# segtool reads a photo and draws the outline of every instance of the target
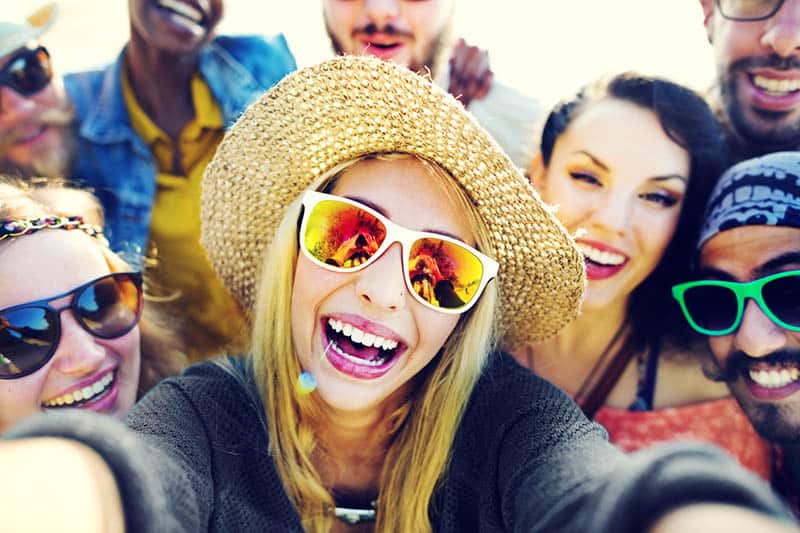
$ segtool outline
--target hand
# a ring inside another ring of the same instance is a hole
[[[750,533],[756,531],[760,533],[787,533],[800,531],[795,525],[779,521],[762,513],[746,508],[723,504],[694,504],[678,508],[661,517],[649,530],[650,533],[682,533],[688,531],[701,531],[705,533],[712,533],[716,532],[725,533]]]
[[[457,39],[449,63],[450,71],[448,91],[454,96],[458,97],[466,108],[472,100],[478,100],[486,97],[491,87],[493,79],[493,74],[489,66],[488,52],[475,46],[468,45],[463,39]]]
[[[63,531],[65,527],[79,527],[80,531],[94,533],[123,533],[125,528],[123,511],[118,490],[110,469],[98,454],[88,447],[73,441],[51,438],[28,439],[0,442],[0,467],[3,473],[0,477],[0,522],[2,531],[48,532]]]

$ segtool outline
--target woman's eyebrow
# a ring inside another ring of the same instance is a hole
[[[342,197],[344,197],[349,199],[355,202],[362,204],[379,213],[385,217],[390,218],[386,210],[374,203],[361,197],[347,195]]]
[[[649,179],[652,181],[668,181],[673,179],[677,179],[682,181],[688,185],[688,177],[678,174],[668,174],[670,175],[656,176]]]
[[[587,157],[595,164],[603,169],[603,170],[607,171],[609,170],[608,166],[590,152],[585,150],[579,150],[572,153],[583,155]]]

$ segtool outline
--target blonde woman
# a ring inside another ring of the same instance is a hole
[[[577,312],[584,281],[580,255],[565,231],[533,193],[507,157],[452,97],[405,69],[371,58],[340,58],[292,74],[247,111],[229,133],[204,178],[203,241],[221,278],[252,316],[251,357],[201,365],[156,387],[128,416],[129,429],[83,414],[35,420],[16,429],[0,455],[1,483],[27,486],[71,480],[64,511],[55,514],[62,525],[70,517],[114,531],[378,531],[382,532],[493,531],[685,530],[713,510],[713,524],[703,529],[748,527],[781,532],[785,526],[757,511],[781,515],[780,505],[764,486],[709,449],[680,448],[629,458],[608,444],[601,429],[586,419],[570,399],[499,352],[490,356],[499,312],[507,335],[540,339],[553,334]],[[15,497],[2,521],[23,526],[53,518],[28,512],[31,503]],[[18,468],[43,456],[58,458],[58,469]]]

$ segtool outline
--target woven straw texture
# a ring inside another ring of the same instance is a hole
[[[245,111],[226,136],[204,176],[202,199],[202,240],[215,270],[245,310],[251,313],[261,258],[287,206],[296,200],[315,178],[343,161],[371,152],[403,152],[427,157],[448,171],[466,191],[489,229],[500,267],[498,278],[501,298],[500,332],[509,345],[548,338],[577,315],[585,283],[582,257],[571,238],[502,150],[453,97],[424,78],[401,67],[374,58],[340,57],[290,74]]]

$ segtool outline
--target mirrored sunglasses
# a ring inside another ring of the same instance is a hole
[[[30,96],[37,93],[46,87],[50,83],[53,73],[49,53],[45,47],[41,46],[34,49],[25,48],[14,55],[0,70],[0,85],[4,85],[9,87],[19,94],[25,96]]]
[[[372,264],[395,242],[401,243],[405,282],[411,294],[422,304],[437,311],[456,314],[465,312],[475,304],[488,282],[497,275],[498,263],[470,246],[456,239],[435,233],[407,229],[391,221],[371,208],[346,198],[310,191],[303,196],[303,212],[299,238],[300,248],[307,258],[322,268],[336,272],[353,272],[361,270]]]

